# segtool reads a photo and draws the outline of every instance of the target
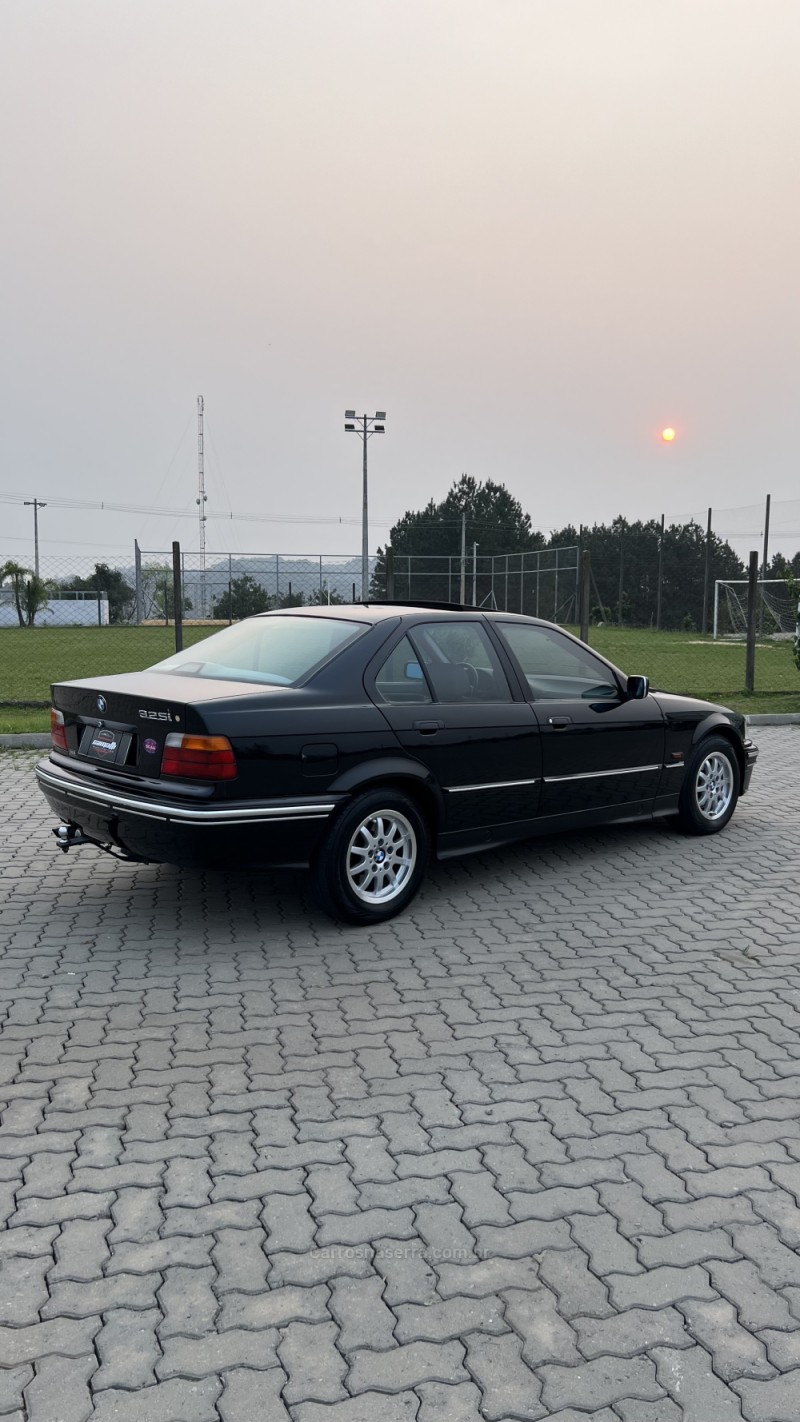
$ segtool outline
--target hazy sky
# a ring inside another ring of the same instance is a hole
[[[505,482],[539,526],[688,512],[797,496],[800,372],[800,4],[794,0],[1,0],[0,17],[1,490],[194,510],[196,395],[206,398],[208,509],[360,519],[360,444],[343,431],[343,409],[387,410],[387,435],[369,445],[373,550],[400,514],[444,493],[461,471]],[[42,552],[79,556],[167,546],[174,536],[197,548],[197,523],[181,518],[50,509],[41,514]],[[209,548],[255,551],[357,551],[361,532],[355,524],[209,523]],[[30,559],[31,510],[0,504],[0,554]],[[657,439],[665,423],[679,430],[672,448]]]

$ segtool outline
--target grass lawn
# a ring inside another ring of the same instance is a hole
[[[745,713],[800,711],[800,674],[794,665],[791,642],[760,642],[756,654],[755,692],[749,696],[744,690],[745,649],[742,643],[714,642],[695,633],[667,632],[600,627],[590,629],[590,644],[626,672],[648,675],[654,687],[719,701]],[[51,682],[141,669],[171,654],[175,647],[172,627],[0,628],[0,702],[49,702]],[[48,730],[49,718],[44,708],[0,706],[0,733]],[[217,628],[184,627],[184,645],[191,645]]]

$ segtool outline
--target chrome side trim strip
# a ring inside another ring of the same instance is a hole
[[[685,761],[680,761],[678,762],[672,762],[664,764],[663,769],[667,770],[679,768],[681,769],[685,769]]]
[[[500,788],[510,788],[538,784],[538,778],[530,779],[472,784],[448,787],[443,787],[447,793],[459,793]]]
[[[608,778],[613,776],[637,774],[658,771],[662,768],[660,764],[649,765],[627,768],[587,772],[562,776],[555,776],[545,777],[544,783],[549,784],[591,778]]]
[[[201,810],[184,807],[168,806],[90,787],[77,786],[70,781],[37,768],[37,777],[44,784],[60,792],[112,810],[122,810],[148,818],[197,824],[214,825],[235,823],[269,822],[326,817],[336,808],[334,803],[315,803],[304,805],[287,804],[278,806],[229,809],[216,805]]]

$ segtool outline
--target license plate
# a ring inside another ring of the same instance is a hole
[[[120,765],[126,762],[131,742],[131,732],[90,725],[84,728],[80,741],[79,754],[88,758],[102,763]]]

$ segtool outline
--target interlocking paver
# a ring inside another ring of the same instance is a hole
[[[89,851],[53,858],[49,814],[30,784],[30,756],[0,756],[0,788],[9,825],[10,864],[0,884],[0,1225],[0,1413],[13,1419],[64,1417],[67,1409],[106,1422],[282,1422],[468,1422],[552,1418],[552,1422],[718,1422],[767,1422],[796,1416],[800,1362],[799,899],[793,848],[800,830],[800,737],[767,730],[754,787],[724,838],[694,841],[638,826],[537,844],[533,877],[530,845],[435,868],[413,912],[379,929],[342,932],[307,908],[289,877],[205,874],[119,865]],[[771,808],[777,775],[784,811],[778,824]]]
[[[522,1361],[520,1339],[509,1333],[496,1338],[475,1332],[467,1337],[467,1367],[481,1390],[483,1398],[482,1415],[491,1422],[498,1422],[510,1416],[526,1422],[537,1422],[546,1415],[546,1410],[541,1404],[541,1381]]]
[[[97,1369],[97,1358],[93,1355],[80,1358],[45,1357],[36,1363],[34,1378],[24,1390],[27,1422],[47,1422],[56,1417],[62,1422],[84,1422],[93,1415],[93,1404],[89,1383]]]
[[[293,1322],[283,1331],[278,1350],[279,1359],[289,1379],[284,1389],[284,1397],[288,1404],[315,1401],[329,1403],[337,1402],[346,1396],[343,1380],[347,1370],[347,1363],[336,1347],[338,1329],[336,1323],[314,1323]],[[375,1358],[385,1356],[377,1353]]]
[[[209,1377],[199,1381],[178,1378],[136,1391],[109,1389],[96,1395],[91,1422],[142,1422],[146,1418],[148,1422],[183,1422],[186,1418],[194,1422],[219,1422],[215,1403],[222,1389],[220,1378]]]
[[[338,1347],[345,1354],[361,1348],[386,1349],[394,1346],[397,1318],[384,1301],[384,1282],[379,1276],[361,1280],[340,1276],[331,1282],[330,1311],[339,1326]]]
[[[282,1392],[287,1379],[281,1368],[271,1368],[266,1371],[242,1368],[228,1370],[224,1377],[224,1387],[218,1405],[221,1422],[291,1422],[290,1414],[283,1403]]]
[[[682,1410],[682,1422],[741,1422],[742,1413],[740,1400],[714,1372],[711,1363],[711,1357],[702,1347],[679,1350],[659,1347],[654,1348],[651,1355],[655,1362],[658,1381]]]
[[[606,1354],[621,1357],[634,1357],[658,1344],[678,1348],[691,1345],[692,1340],[686,1330],[681,1314],[673,1307],[667,1306],[662,1308],[632,1308],[606,1319],[576,1317],[572,1323],[582,1352],[589,1360]]]
[[[391,1396],[377,1391],[365,1392],[356,1397],[332,1404],[310,1402],[297,1404],[292,1408],[296,1422],[377,1422],[413,1422],[420,1418],[418,1396],[409,1389]],[[444,1415],[438,1422],[450,1422]],[[270,1416],[265,1422],[273,1422]]]
[[[161,1355],[155,1331],[161,1320],[160,1309],[136,1311],[123,1308],[117,1308],[110,1311],[96,1340],[96,1348],[102,1365],[93,1379],[93,1388],[141,1388],[155,1383],[154,1365]]]

